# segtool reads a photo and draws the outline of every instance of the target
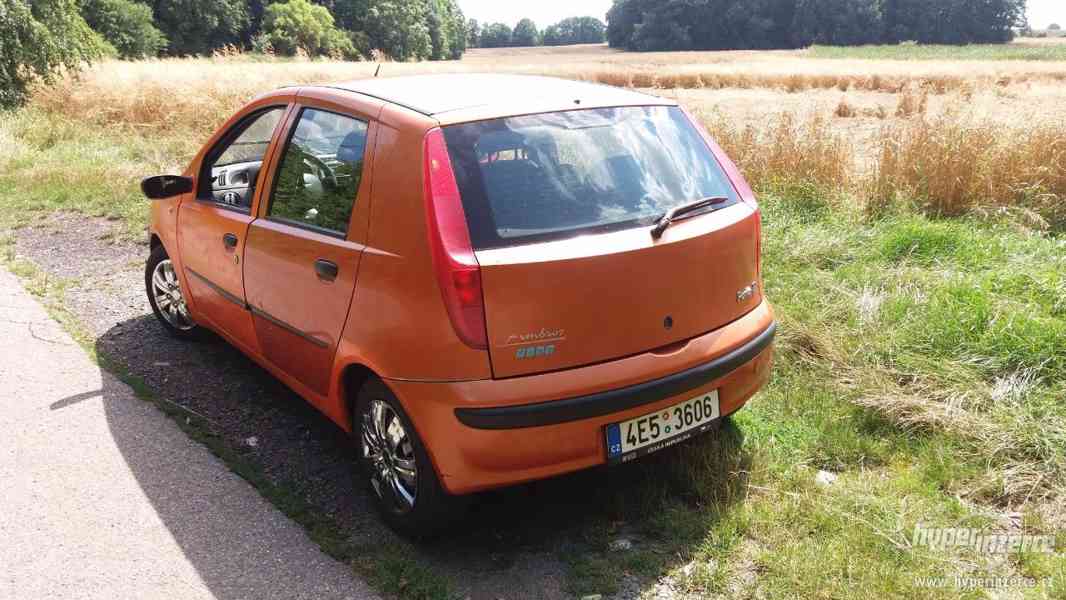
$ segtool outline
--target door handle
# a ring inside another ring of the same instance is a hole
[[[231,249],[235,248],[238,243],[238,239],[236,235],[231,233],[225,233],[222,238],[224,244],[226,248]]]
[[[320,280],[331,281],[335,280],[339,272],[337,264],[331,261],[323,259],[317,259],[315,262],[315,271]]]

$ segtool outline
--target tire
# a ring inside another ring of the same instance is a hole
[[[168,333],[175,338],[186,340],[199,339],[202,332],[200,327],[189,317],[184,298],[184,293],[165,248],[160,244],[151,253],[146,263],[145,276],[146,293],[154,315]],[[155,279],[158,274],[159,280]]]
[[[423,539],[434,537],[445,531],[460,518],[466,503],[464,498],[447,494],[441,485],[438,476],[421,439],[396,397],[380,379],[372,378],[363,385],[357,395],[353,417],[353,432],[357,439],[358,461],[376,505],[389,526],[406,537]],[[388,437],[379,434],[382,427]],[[385,449],[381,444],[388,444],[391,450]],[[408,469],[414,467],[413,477]]]

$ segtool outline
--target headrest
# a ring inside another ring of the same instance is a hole
[[[481,136],[477,143],[477,152],[483,154],[491,154],[500,151],[526,147],[526,137],[509,130],[488,133]]]
[[[363,160],[365,151],[366,139],[365,131],[353,131],[345,137],[338,149],[336,157],[338,161],[349,163],[355,163]]]

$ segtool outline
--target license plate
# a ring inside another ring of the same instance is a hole
[[[717,389],[655,412],[622,422],[610,424],[606,427],[606,435],[609,463],[625,462],[686,440],[710,428],[720,416],[720,405]]]

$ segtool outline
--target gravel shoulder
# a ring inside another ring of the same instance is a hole
[[[5,490],[4,508],[0,517],[0,552],[4,565],[0,596],[7,598],[109,598],[174,597],[194,599],[370,599],[379,597],[348,568],[324,554],[298,525],[290,520],[201,445],[192,441],[169,419],[136,396],[131,388],[101,369],[23,288],[16,276],[0,268],[0,424],[8,434],[0,440],[0,488]]]
[[[100,355],[119,364],[144,383],[161,400],[203,418],[211,432],[259,468],[272,483],[296,491],[304,501],[330,517],[352,543],[368,548],[403,542],[382,524],[373,507],[362,477],[353,471],[354,446],[348,436],[295,394],[231,346],[216,338],[196,343],[179,342],[166,335],[151,314],[143,289],[143,266],[148,246],[119,239],[117,222],[57,212],[15,232],[14,254],[64,282],[66,306],[89,332]],[[419,562],[445,578],[460,598],[495,600],[499,598],[549,599],[574,597],[567,587],[568,557],[580,554],[586,542],[585,522],[600,511],[599,495],[624,486],[625,472],[597,470],[478,496],[467,517],[448,538],[413,548]],[[619,597],[637,597],[640,586],[624,585]],[[178,487],[165,493],[179,493]]]

